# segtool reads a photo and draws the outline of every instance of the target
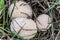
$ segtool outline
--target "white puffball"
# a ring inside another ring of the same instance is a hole
[[[27,19],[27,18],[17,18],[12,21],[10,27],[11,27],[11,30],[12,32],[17,32],[18,33],[18,31],[20,36],[24,37],[25,39],[30,39],[30,38],[33,38],[37,32],[37,27],[36,27],[36,23],[32,20],[31,19]],[[20,32],[19,31],[20,31]]]
[[[19,18],[17,17],[22,18],[32,17],[32,10],[30,6],[31,5],[27,5],[29,4],[23,1],[18,1],[20,2],[16,2],[16,3],[12,16],[12,18]],[[9,17],[11,14],[11,12],[14,6],[14,2],[13,5],[12,3],[8,10]]]
[[[42,14],[38,16],[36,20],[37,25],[40,30],[43,31],[47,31],[45,30],[50,29],[48,28],[52,25],[48,23],[51,23],[52,20],[51,19],[47,14]]]

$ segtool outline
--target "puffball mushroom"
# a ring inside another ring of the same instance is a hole
[[[20,2],[16,2],[16,4],[12,15],[12,19],[16,18],[20,17],[18,18],[23,18],[32,17],[32,10],[30,6],[31,5],[27,5],[29,4],[23,1],[18,1]],[[13,9],[14,5],[14,4],[15,3],[11,4],[8,10],[9,17],[10,17],[12,9]]]
[[[45,30],[50,29],[48,28],[52,25],[50,24],[52,20],[51,19],[47,14],[42,14],[38,16],[36,20],[37,27],[42,31],[47,31]]]
[[[29,39],[34,37],[37,32],[37,29],[36,24],[32,19],[22,18],[17,18],[13,20],[12,21],[10,27],[12,32],[17,32],[18,34],[26,39]]]

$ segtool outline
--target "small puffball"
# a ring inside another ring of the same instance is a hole
[[[20,2],[16,2],[16,3],[12,16],[12,18],[19,18],[17,17],[22,18],[32,17],[32,10],[30,6],[31,5],[27,5],[29,4],[23,1],[18,1]],[[12,3],[8,10],[9,17],[11,14],[11,12],[14,6],[14,2],[13,5]]]
[[[30,39],[34,37],[37,32],[37,29],[36,24],[33,20],[25,18],[17,18],[13,20],[12,21],[10,27],[12,32],[15,32],[20,33],[18,34],[26,39]]]
[[[50,29],[48,28],[52,25],[50,24],[52,20],[51,19],[47,14],[41,14],[41,15],[37,17],[36,21],[38,28],[42,31],[47,31],[45,30]]]

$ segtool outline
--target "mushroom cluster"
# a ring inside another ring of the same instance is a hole
[[[41,31],[45,31],[50,28],[51,24],[51,20],[52,21],[50,17],[48,16],[50,15],[44,14],[39,15],[36,19],[36,23],[35,21],[31,19],[33,12],[32,14],[32,9],[29,5],[29,4],[23,1],[19,1],[18,3],[17,1],[12,15],[12,21],[10,27],[11,31],[13,32],[17,32],[18,34],[26,39],[30,39],[34,37],[36,35],[38,27]],[[12,3],[9,8],[8,11],[9,17],[10,17],[12,9],[13,9],[14,5],[14,3]]]

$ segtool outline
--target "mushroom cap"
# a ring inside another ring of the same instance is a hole
[[[34,37],[37,32],[37,29],[36,24],[33,20],[25,18],[17,18],[15,19],[14,19],[11,23],[10,27],[12,32],[15,32],[20,33],[18,34],[26,39],[30,39]]]
[[[52,20],[51,19],[47,14],[42,14],[38,16],[36,20],[36,21],[38,28],[42,31],[46,31],[48,29],[50,29],[48,28],[52,25],[50,24]]]
[[[12,19],[15,18],[19,18],[17,17],[22,18],[20,17],[25,18],[33,16],[32,15],[32,10],[30,6],[31,5],[27,5],[29,4],[23,1],[18,1],[20,2],[16,2],[16,4],[12,15]],[[12,3],[9,8],[8,11],[9,17],[10,17],[13,7],[14,7],[14,3]]]

